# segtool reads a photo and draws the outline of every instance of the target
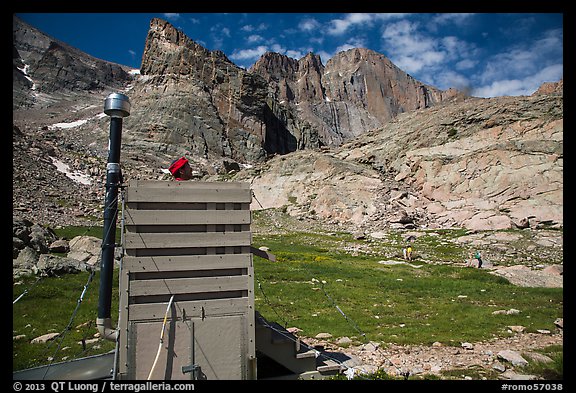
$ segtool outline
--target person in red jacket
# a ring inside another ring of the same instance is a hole
[[[177,181],[190,180],[192,177],[192,169],[188,160],[184,156],[174,161],[170,164],[169,171]]]

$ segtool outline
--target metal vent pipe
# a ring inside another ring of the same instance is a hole
[[[111,316],[111,304],[114,258],[114,254],[116,246],[116,224],[118,212],[118,190],[122,181],[120,166],[120,153],[123,118],[129,116],[131,105],[129,99],[126,95],[118,93],[112,93],[105,99],[104,108],[104,113],[111,117],[109,143],[109,151],[107,164],[106,189],[104,212],[104,222],[100,271],[99,301],[98,308],[97,326],[100,333],[105,339],[116,341],[118,332],[112,327]]]

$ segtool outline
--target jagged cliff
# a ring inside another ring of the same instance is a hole
[[[290,152],[308,145],[317,145],[308,126],[290,113],[282,110],[268,94],[268,85],[264,79],[235,65],[221,51],[209,51],[196,43],[167,22],[160,19],[152,19],[146,40],[141,69],[141,77],[137,79],[130,96],[135,109],[132,115],[139,125],[137,131],[154,141],[170,145],[178,145],[201,157],[228,157],[244,162],[263,160],[268,154]]]
[[[326,67],[322,63],[320,57],[311,53],[299,60],[291,59],[286,56],[271,52],[265,53],[250,70],[262,76],[269,82],[277,100],[298,113],[298,116],[307,120],[317,128],[323,145],[336,146],[349,139],[381,126],[401,113],[429,107],[460,94],[454,90],[442,91],[417,81],[397,67],[383,55],[368,49],[354,48],[337,54],[327,62]]]

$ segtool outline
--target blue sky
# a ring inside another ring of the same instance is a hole
[[[530,95],[544,82],[555,82],[563,77],[563,13],[455,13],[392,13],[388,14],[362,13],[171,13],[17,13],[20,18],[47,34],[73,46],[95,57],[139,69],[150,20],[155,16],[167,20],[193,40],[210,50],[221,50],[237,65],[248,69],[265,51],[273,51],[298,59],[310,51],[320,55],[324,64],[337,52],[355,47],[368,48],[383,54],[399,67],[419,81],[444,90],[453,87],[466,90],[474,96],[485,97],[508,95]]]

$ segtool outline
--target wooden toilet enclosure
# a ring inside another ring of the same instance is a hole
[[[254,276],[251,249],[251,191],[248,183],[212,182],[130,181],[126,191],[123,214],[125,222],[123,259],[120,282],[120,299],[118,371],[118,379],[160,379],[164,380],[191,379],[256,379],[256,360],[254,314]],[[162,345],[158,351],[162,331]]]

